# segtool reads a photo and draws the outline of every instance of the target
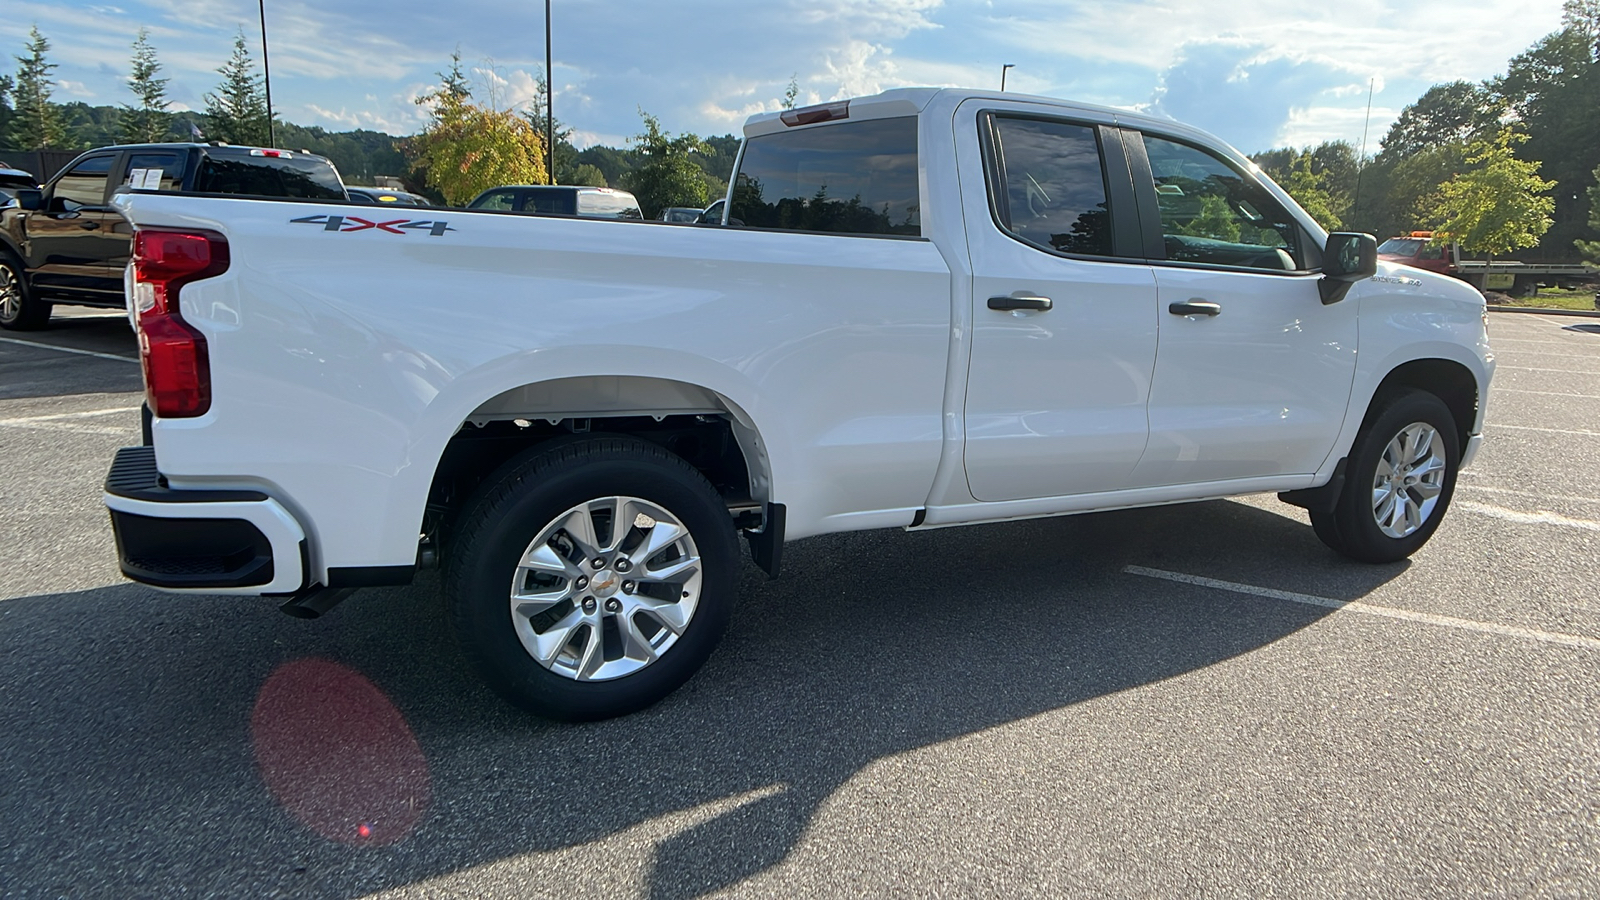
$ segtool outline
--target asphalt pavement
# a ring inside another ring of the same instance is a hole
[[[1350,563],[1321,546],[1301,512],[1269,496],[922,533],[883,530],[791,543],[777,582],[747,565],[742,600],[719,651],[686,688],[644,713],[595,725],[555,725],[509,709],[469,671],[448,630],[433,572],[406,588],[366,589],[316,622],[285,617],[267,600],[165,595],[121,580],[98,487],[116,447],[138,443],[139,368],[125,318],[76,311],[45,332],[0,334],[0,805],[0,897],[236,897],[1155,896],[1600,896],[1600,320],[1528,315],[1491,318],[1498,367],[1484,448],[1436,537],[1411,561],[1381,567]]]

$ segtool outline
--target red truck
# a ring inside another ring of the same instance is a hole
[[[1460,278],[1482,290],[1501,291],[1518,297],[1531,296],[1539,286],[1575,289],[1600,283],[1600,270],[1586,264],[1574,263],[1543,264],[1504,260],[1493,261],[1463,259],[1458,243],[1435,241],[1432,231],[1413,231],[1407,234],[1390,238],[1378,247],[1378,258]]]

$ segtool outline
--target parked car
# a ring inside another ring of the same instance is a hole
[[[904,89],[748,119],[728,207],[742,228],[674,228],[457,211],[381,228],[321,227],[350,208],[133,193],[116,198],[141,240],[133,271],[152,420],[150,445],[119,450],[104,490],[125,575],[164,589],[274,597],[289,614],[314,618],[358,587],[411,583],[418,568],[445,562],[442,585],[465,652],[503,697],[544,715],[575,720],[618,715],[653,703],[687,681],[713,651],[746,581],[741,535],[756,565],[777,577],[785,541],[852,530],[936,528],[1272,492],[1307,511],[1318,538],[1352,560],[1391,564],[1420,550],[1447,514],[1458,472],[1481,447],[1493,361],[1482,294],[1450,277],[1377,261],[1372,235],[1326,232],[1288,195],[1222,140],[1164,117],[1038,97],[954,89]],[[974,575],[1053,564],[1050,548],[973,541]],[[1326,565],[1288,543],[1275,549],[1286,565]],[[1170,542],[1205,542],[1164,518]],[[864,591],[899,575],[861,575]],[[837,564],[871,566],[870,553]]]
[[[572,215],[588,218],[623,219],[643,219],[637,199],[630,192],[609,188],[583,186],[511,185],[486,190],[468,204],[467,209],[520,212],[542,215]]]
[[[433,205],[424,197],[406,191],[372,187],[346,185],[345,188],[351,202],[365,204],[420,207]]]
[[[701,208],[681,207],[666,207],[661,210],[657,217],[658,221],[677,223],[698,223],[705,212]]]
[[[4,203],[15,198],[17,189],[22,188],[37,188],[38,184],[32,173],[11,167],[3,161],[0,161],[0,203]]]
[[[120,191],[248,196],[346,202],[348,197],[336,169],[327,158],[297,151],[211,144],[168,143],[113,146],[91,150],[76,158],[41,188],[14,187],[15,202],[0,208],[0,329],[31,329],[45,326],[55,304],[121,308],[125,305],[123,272],[130,258],[132,228],[109,202]]]

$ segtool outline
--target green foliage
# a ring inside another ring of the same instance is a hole
[[[1422,151],[1449,143],[1474,140],[1491,135],[1497,127],[1504,102],[1485,86],[1464,81],[1432,85],[1415,103],[1406,107],[1380,143],[1380,157],[1398,161]]]
[[[1589,203],[1589,210],[1588,226],[1591,231],[1600,232],[1600,166],[1591,172],[1591,177],[1594,182],[1586,191]],[[1600,266],[1600,241],[1576,239],[1574,244],[1586,262]]]
[[[223,78],[216,91],[205,95],[206,136],[210,139],[245,145],[265,145],[270,141],[267,109],[262,80],[248,51],[241,27],[236,37],[233,53],[228,62],[216,70]]]
[[[625,175],[621,183],[638,198],[645,219],[654,218],[664,207],[683,206],[706,207],[710,189],[705,171],[692,159],[692,154],[703,149],[703,143],[699,137],[689,133],[675,136],[661,129],[659,120],[641,109],[640,113],[646,131],[630,139],[642,159],[642,164]]]
[[[1342,220],[1334,210],[1334,200],[1323,187],[1324,176],[1313,171],[1312,154],[1307,150],[1294,159],[1288,177],[1280,184],[1300,205],[1309,214],[1327,231],[1336,231],[1342,226]]]
[[[1199,210],[1189,221],[1175,229],[1176,233],[1232,242],[1239,242],[1241,235],[1240,224],[1237,217],[1228,206],[1225,198],[1217,194],[1203,193],[1200,197]]]
[[[503,184],[540,184],[548,182],[543,139],[526,118],[507,111],[498,111],[473,103],[461,77],[459,52],[453,56],[451,72],[441,75],[441,86],[416,101],[429,109],[430,121],[423,133],[405,141],[404,150],[413,163],[426,170],[426,183],[440,192],[448,203],[461,206],[486,189]]]
[[[582,186],[609,187],[610,185],[603,171],[595,166],[588,164],[578,164],[573,168],[561,179],[561,183]]]
[[[46,61],[46,54],[51,46],[35,25],[30,32],[30,39],[26,46],[28,56],[14,56],[19,65],[12,90],[14,112],[7,134],[11,145],[21,149],[73,149],[67,138],[59,107],[50,100],[55,85],[50,76],[56,66]]]
[[[796,73],[791,79],[780,102],[780,108],[787,110],[795,108],[799,92]]]
[[[1527,138],[1505,127],[1490,141],[1474,141],[1467,147],[1467,162],[1474,167],[1442,184],[1435,194],[1423,201],[1424,219],[1434,226],[1436,240],[1454,240],[1470,251],[1494,255],[1536,245],[1551,225],[1554,199],[1542,195],[1555,187],[1555,182],[1538,177],[1539,163],[1516,159],[1511,144],[1525,142]]]
[[[119,138],[126,143],[154,143],[167,138],[171,116],[165,111],[170,104],[165,95],[168,79],[157,77],[160,68],[155,49],[149,42],[149,31],[141,26],[134,43],[127,86],[138,101],[136,105],[124,104],[120,123]]]

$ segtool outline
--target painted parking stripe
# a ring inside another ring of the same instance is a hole
[[[1600,376],[1600,372],[1590,372],[1571,370],[1516,366],[1501,364],[1497,366],[1497,370],[1506,370],[1527,371],[1594,376]]]
[[[1555,496],[1527,491],[1494,487],[1476,484],[1469,484],[1458,481],[1457,490],[1465,490],[1522,496],[1546,500],[1556,500],[1564,502],[1591,504],[1600,504],[1600,498],[1561,495]],[[1471,470],[1467,470],[1460,474],[1469,474]]]
[[[1495,429],[1507,429],[1583,436],[1600,437],[1600,432],[1581,430],[1558,429],[1530,426],[1491,423],[1488,427]]]
[[[139,410],[140,406],[127,406],[121,407],[82,411],[0,419],[0,426],[15,425],[26,425],[61,420],[84,418],[120,413],[134,412]]]
[[[1573,518],[1542,510],[1532,513],[1470,501],[1462,501],[1458,505],[1462,508],[1485,515],[1522,524],[1541,524],[1600,532],[1600,521]]]
[[[1496,387],[1491,390],[1494,394],[1506,393],[1512,393],[1536,395],[1553,396],[1594,400],[1600,399],[1600,396],[1585,394],[1561,392],[1541,391]]]
[[[0,342],[32,347],[72,354],[82,355],[125,362],[136,363],[141,362],[138,358],[65,347],[37,342],[6,337],[0,337]]]
[[[1123,568],[1123,573],[1214,589],[1361,614],[1421,623],[1454,629],[1510,637],[1584,649],[1600,651],[1600,639],[1457,618],[1350,601],[1344,601],[1312,595],[1274,589],[1131,565]]]

